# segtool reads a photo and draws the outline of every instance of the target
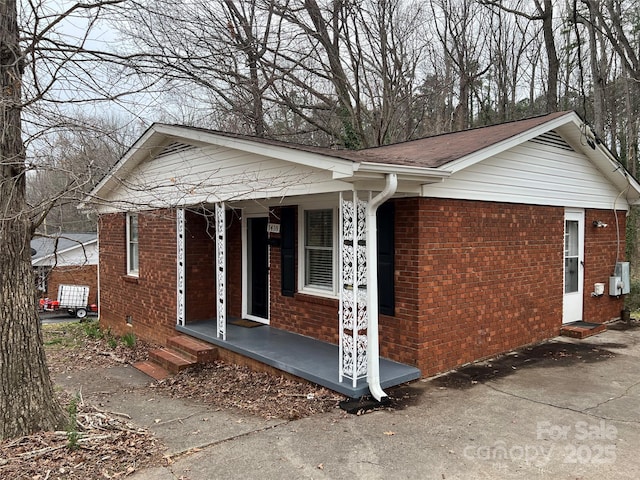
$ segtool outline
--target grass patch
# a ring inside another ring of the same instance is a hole
[[[50,348],[57,349],[74,349],[84,346],[86,337],[85,330],[85,325],[78,322],[42,325],[43,339],[44,345]]]
[[[135,347],[136,343],[136,338],[134,332],[130,332],[121,337],[122,343],[129,348],[131,348]]]
[[[94,339],[100,339],[104,337],[102,330],[101,330],[97,321],[88,321],[83,323],[82,323],[84,330],[85,335],[89,338]]]

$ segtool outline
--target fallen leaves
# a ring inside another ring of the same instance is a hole
[[[121,419],[87,405],[79,405],[78,410],[77,440],[75,448],[70,448],[69,431],[43,432],[0,443],[0,478],[8,478],[42,480],[101,478],[107,479],[122,478],[146,466],[158,463],[164,447],[147,431]]]
[[[77,430],[74,434],[75,448],[70,448],[69,432],[42,432],[34,435],[0,443],[0,478],[39,480],[114,479],[124,478],[145,467],[155,465],[170,465],[175,461],[168,455],[163,455],[164,446],[147,431],[131,423],[128,414],[107,411],[87,405],[81,401],[77,414]],[[190,398],[210,406],[212,410],[234,409],[266,418],[295,419],[331,410],[345,398],[333,392],[315,385],[272,374],[254,372],[244,367],[218,362],[188,370],[151,387],[146,401],[152,402],[154,393]],[[50,372],[58,374],[101,367],[105,368],[146,359],[151,345],[138,341],[134,349],[120,343],[115,345],[106,338],[91,338],[86,335],[86,325],[67,324],[43,330]],[[154,423],[159,424],[166,420],[155,418]],[[63,404],[70,403],[67,397],[62,399]],[[323,470],[325,465],[319,464],[318,469]],[[210,418],[202,418],[203,423]]]
[[[215,362],[208,365],[193,367],[152,386],[175,397],[193,399],[204,404],[241,410],[267,419],[280,418],[292,420],[334,409],[344,397],[327,389],[311,384],[262,372],[255,372],[246,367],[219,362]]]

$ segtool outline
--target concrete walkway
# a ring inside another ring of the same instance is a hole
[[[338,410],[296,421],[269,421],[162,396],[145,386],[148,379],[130,367],[114,368],[98,374],[86,371],[56,380],[71,390],[81,385],[84,399],[112,411],[128,413],[133,421],[150,429],[167,444],[175,460],[170,466],[148,469],[128,477],[137,480],[201,480],[238,478],[347,479],[633,479],[640,478],[640,327],[636,323],[630,328],[624,325],[585,340],[558,339],[542,348],[530,349],[441,378],[417,382],[402,390],[401,408],[391,411],[377,411],[356,417]]]

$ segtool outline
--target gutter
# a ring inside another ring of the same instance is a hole
[[[380,384],[379,349],[378,307],[377,248],[377,220],[376,215],[378,207],[396,193],[398,183],[397,175],[389,172],[386,176],[386,182],[384,190],[369,201],[366,210],[366,225],[367,287],[369,291],[367,298],[367,307],[369,323],[367,331],[368,336],[367,349],[367,380],[370,392],[376,400],[380,402],[387,397]]]

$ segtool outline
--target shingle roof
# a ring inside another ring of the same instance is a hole
[[[445,134],[384,146],[357,151],[355,160],[381,163],[435,168],[443,165],[508,139],[568,113],[569,112],[557,112],[551,114],[528,119]]]
[[[521,120],[428,137],[394,144],[357,150],[336,149],[296,144],[275,140],[192,127],[186,127],[182,125],[174,125],[180,128],[186,128],[208,132],[231,138],[245,139],[258,143],[283,147],[358,162],[370,162],[410,166],[435,168],[468,155],[532,129],[549,121],[570,113],[562,111]]]
[[[56,241],[57,243],[57,252],[61,252],[69,249],[75,247],[97,240],[97,233],[61,233],[48,237],[36,236],[31,241],[31,246],[36,252],[32,257],[32,262],[45,257],[53,255],[56,249]]]

